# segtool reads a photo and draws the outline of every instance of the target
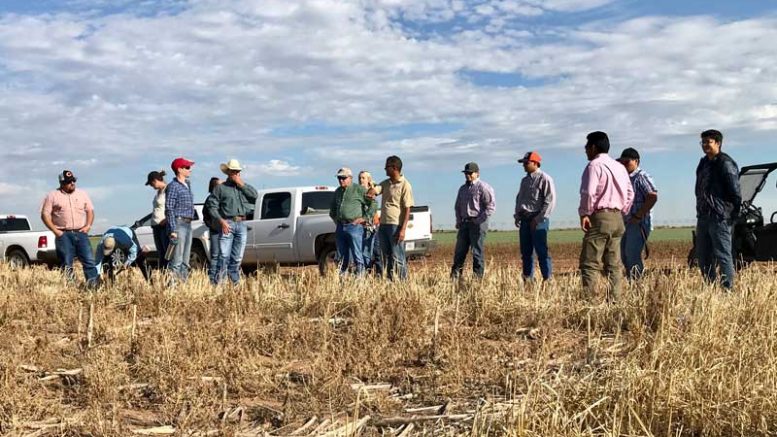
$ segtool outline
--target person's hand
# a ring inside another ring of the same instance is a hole
[[[458,229],[456,230],[460,229],[460,224],[458,223],[455,224],[455,229]]]
[[[405,239],[405,229],[399,229],[396,236],[396,242],[399,243],[403,242]]]
[[[539,224],[537,217],[536,217],[531,220],[531,224],[530,224],[532,232],[533,231],[535,231]]]
[[[228,179],[230,179],[237,186],[242,188],[245,184],[242,179],[242,177],[240,173],[229,174]]]
[[[582,216],[580,219],[580,224],[581,228],[584,232],[588,232],[591,228],[591,224],[590,217],[588,216]]]
[[[359,225],[365,223],[365,219],[360,217],[354,220],[353,220],[352,224]]]
[[[380,223],[380,216],[376,214],[375,215],[373,218],[373,224],[374,226],[378,226]]]
[[[88,233],[91,228],[91,226],[89,225],[85,225],[85,226],[79,229],[78,232],[83,233]]]
[[[222,219],[220,223],[221,223],[221,228],[222,234],[227,235],[231,232],[231,229],[228,222],[227,221]]]
[[[372,199],[374,199],[377,195],[377,193],[373,186],[367,192],[366,194],[367,198]]]
[[[173,240],[177,239],[177,233],[175,232],[171,232],[169,236],[170,239]]]
[[[53,232],[56,238],[59,238],[63,236],[64,234],[64,232],[58,229],[54,229]]]

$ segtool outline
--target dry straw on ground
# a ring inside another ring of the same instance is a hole
[[[393,284],[372,280],[340,282],[336,277],[319,278],[312,270],[257,275],[238,287],[211,288],[200,272],[184,287],[168,291],[145,284],[138,275],[90,296],[64,283],[57,273],[38,268],[17,272],[0,265],[0,434],[13,436],[234,435],[520,435],[543,436],[613,435],[773,435],[777,430],[776,276],[771,265],[748,268],[732,295],[702,284],[698,274],[682,268],[653,274],[629,288],[615,305],[581,295],[577,275],[560,275],[550,285],[522,283],[517,266],[494,267],[483,281],[450,282],[444,266],[415,269],[407,283]]]

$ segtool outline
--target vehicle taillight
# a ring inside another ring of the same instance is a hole
[[[38,247],[39,249],[43,249],[47,248],[48,244],[47,236],[40,236],[38,240]]]

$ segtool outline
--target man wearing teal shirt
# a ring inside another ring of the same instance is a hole
[[[353,184],[352,172],[350,168],[345,167],[340,169],[337,174],[339,186],[335,192],[330,209],[330,216],[336,224],[336,244],[341,266],[341,275],[346,273],[351,263],[355,264],[356,274],[360,276],[364,274],[365,269],[362,251],[362,244],[365,218],[370,200],[366,196],[366,189],[358,184]]]

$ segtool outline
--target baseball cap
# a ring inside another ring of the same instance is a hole
[[[171,164],[171,167],[174,172],[184,167],[190,167],[196,163],[192,161],[190,161],[182,157],[178,157],[180,158],[176,158]]]
[[[622,151],[620,158],[618,159],[619,161],[626,160],[640,160],[640,156],[637,150],[633,148],[627,148]]]
[[[60,184],[66,184],[68,183],[77,181],[77,179],[73,173],[69,170],[65,170],[60,174],[58,175],[58,179]]]
[[[352,173],[351,169],[347,167],[344,167],[339,169],[336,176],[339,177],[352,177]]]
[[[477,163],[473,162],[468,162],[465,166],[464,170],[461,172],[466,173],[479,173],[479,167]]]
[[[525,163],[523,162],[533,161],[537,163],[541,163],[542,159],[540,155],[536,152],[534,151],[530,151],[525,154],[524,157],[518,160],[519,163]]]
[[[111,235],[110,235],[103,240],[103,254],[106,256],[110,255],[114,251],[116,244],[115,238]]]
[[[152,171],[148,173],[146,185],[151,185],[153,181],[161,181],[163,180],[166,173],[163,171]]]

